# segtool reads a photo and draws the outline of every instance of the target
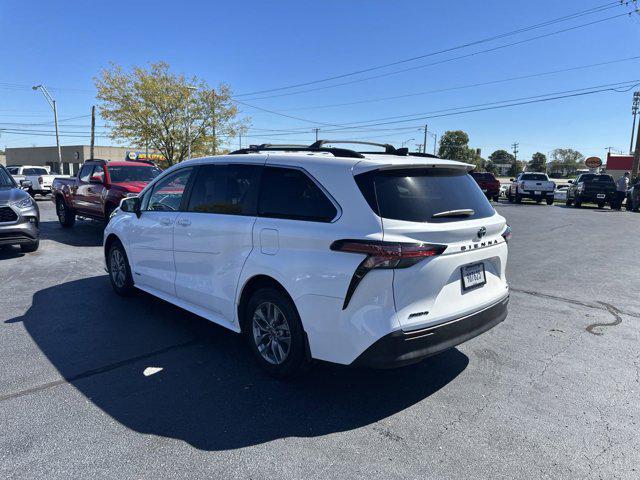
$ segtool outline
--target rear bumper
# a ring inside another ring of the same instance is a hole
[[[509,296],[478,312],[423,329],[407,332],[401,330],[395,331],[383,337],[367,349],[354,361],[352,365],[380,368],[389,368],[402,366],[417,362],[424,358],[444,351],[462,343],[485,332],[504,320],[507,315],[507,309]]]
[[[602,202],[608,202],[617,200],[618,197],[616,192],[583,192],[576,195],[576,197],[579,201],[586,202],[595,202],[593,203]],[[604,198],[598,198],[598,195],[604,195]]]
[[[532,199],[552,197],[554,196],[554,191],[542,191],[538,194],[535,193],[535,191],[522,191],[518,194],[523,198],[532,198]]]

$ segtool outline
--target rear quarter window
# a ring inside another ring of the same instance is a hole
[[[494,215],[495,211],[471,175],[458,169],[396,169],[392,170],[369,172],[355,176],[357,184],[372,210],[378,215],[383,218],[415,222],[441,223],[489,217]],[[439,212],[473,209],[473,214],[467,216],[433,217]]]

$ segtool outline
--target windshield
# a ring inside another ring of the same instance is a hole
[[[540,173],[538,174],[533,173],[531,174],[522,174],[521,180],[545,181],[548,181],[548,178],[546,174],[542,174]]]
[[[160,169],[154,166],[110,166],[109,169],[110,180],[115,183],[120,182],[136,182],[134,181],[148,182],[157,176],[161,171]]]
[[[472,177],[464,171],[457,169],[398,169],[394,170],[368,172],[357,176],[356,181],[371,208],[381,217],[406,221],[439,223],[489,217],[496,213]],[[442,215],[443,212],[471,211],[462,215]]]
[[[593,183],[614,183],[613,177],[609,175],[584,174],[580,178],[580,182]]]
[[[12,177],[10,175],[4,168],[0,167],[0,187],[8,187],[12,188],[16,186],[14,182]]]

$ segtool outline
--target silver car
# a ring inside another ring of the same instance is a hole
[[[4,167],[0,165],[0,246],[11,245],[20,245],[22,252],[35,252],[39,246],[39,211],[36,201],[22,188],[28,188],[29,185],[18,186],[13,178]]]

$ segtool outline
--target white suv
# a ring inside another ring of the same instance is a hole
[[[330,148],[322,141],[307,147],[264,145],[222,156],[194,159],[171,167],[151,182],[137,197],[123,199],[104,232],[104,252],[111,283],[118,294],[129,294],[135,287],[246,336],[258,362],[274,376],[283,377],[298,373],[314,358],[337,363],[385,367],[409,364],[461,343],[488,330],[506,317],[509,292],[505,276],[509,230],[504,218],[497,214],[469,173],[474,166],[386,146],[382,153]]]

